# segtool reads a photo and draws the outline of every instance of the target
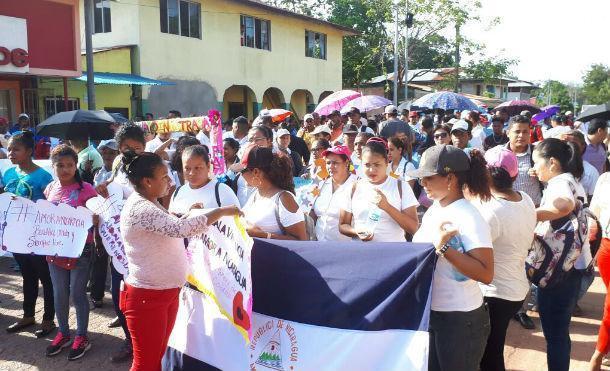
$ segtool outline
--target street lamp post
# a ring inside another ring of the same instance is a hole
[[[396,107],[398,104],[398,61],[399,55],[398,51],[399,37],[399,29],[398,6],[398,0],[394,0],[395,22],[395,27],[394,50],[394,65],[393,98],[393,103]]]
[[[86,55],[87,71],[87,82],[86,84],[87,88],[88,110],[95,110],[96,108],[95,96],[94,77],[93,54],[92,38],[93,30],[93,0],[84,0],[84,10],[85,32]]]
[[[409,69],[408,58],[408,31],[412,20],[411,16],[408,11],[408,0],[405,0],[406,21],[405,24],[404,48],[404,85],[405,83],[404,92],[404,97],[405,103],[408,99],[408,73]]]

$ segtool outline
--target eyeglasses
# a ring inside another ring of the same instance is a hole
[[[444,132],[442,133],[434,134],[434,139],[440,139],[448,137],[448,133]]]

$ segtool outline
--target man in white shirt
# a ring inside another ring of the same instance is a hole
[[[248,142],[248,132],[250,128],[249,122],[245,116],[240,116],[235,118],[232,125],[232,131],[228,131],[223,134],[223,139],[229,138],[233,138],[239,142],[240,146],[245,146]]]
[[[349,118],[348,125],[355,125],[361,133],[362,132],[367,132],[374,135],[375,134],[373,130],[367,126],[363,124],[361,120],[362,118],[360,111],[357,107],[353,107],[349,110],[348,114]]]
[[[475,111],[470,111],[466,119],[472,124],[472,128],[471,132],[472,138],[470,141],[470,147],[475,148],[482,150],[483,146],[486,136],[484,129],[480,122],[480,113]]]

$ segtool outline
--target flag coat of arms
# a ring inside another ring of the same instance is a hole
[[[436,261],[433,245],[402,243],[370,243],[350,242],[344,243],[277,241],[255,239],[252,254],[251,269],[253,289],[253,306],[251,335],[249,343],[221,312],[210,297],[192,287],[182,289],[180,308],[163,363],[163,370],[271,370],[282,371],[305,370],[427,370],[429,340],[428,329],[432,280]]]

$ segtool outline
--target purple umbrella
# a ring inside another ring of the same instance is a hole
[[[537,121],[542,121],[547,118],[549,118],[559,113],[560,111],[560,106],[558,105],[550,105],[542,108],[542,111],[531,118]]]
[[[503,103],[495,107],[495,110],[500,110],[498,109],[504,108],[507,112],[509,116],[513,116],[517,115],[521,112],[526,110],[533,114],[537,113],[541,111],[541,109],[533,104],[528,100],[512,100]]]
[[[358,92],[350,90],[342,90],[331,94],[320,102],[316,108],[314,112],[315,112],[321,115],[326,115],[330,114],[333,110],[341,110],[347,103],[356,98],[357,98],[363,95]]]
[[[384,97],[373,95],[368,95],[366,96],[361,96],[350,101],[345,105],[341,111],[342,115],[348,113],[351,108],[354,107],[358,108],[362,112],[368,112],[376,109],[383,108],[393,103]]]

